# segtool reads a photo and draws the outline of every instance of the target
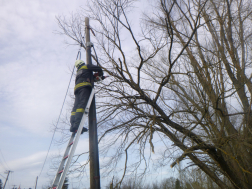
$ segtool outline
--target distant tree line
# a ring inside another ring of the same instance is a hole
[[[153,179],[152,183],[147,183],[143,180],[138,177],[137,177],[126,179],[121,183],[120,184],[119,179],[112,179],[111,183],[109,183],[106,187],[106,189],[159,189],[220,189],[220,187],[208,176],[201,170],[197,168],[193,168],[187,170],[183,170],[183,174],[179,174],[177,178],[173,177],[169,177],[164,179],[159,182],[158,182]],[[227,179],[222,181],[231,188],[233,188],[231,183],[229,183]]]

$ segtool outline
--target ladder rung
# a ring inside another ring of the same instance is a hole
[[[63,172],[64,171],[62,170],[57,173],[59,174]]]
[[[68,155],[63,158],[66,159],[67,159],[69,155]]]
[[[68,145],[70,146],[74,143],[72,142]]]

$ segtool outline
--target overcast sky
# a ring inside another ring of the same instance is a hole
[[[64,15],[69,16],[81,6],[85,6],[85,1],[81,0],[52,0],[0,0],[0,107],[0,178],[4,183],[7,174],[3,173],[7,170],[13,171],[10,175],[6,189],[14,187],[12,185],[21,185],[22,188],[34,187],[36,178],[39,174],[49,146],[52,135],[52,124],[56,122],[61,108],[71,74],[70,68],[72,69],[76,56],[78,50],[78,46],[70,46],[65,43],[66,37],[54,33],[59,29],[55,17],[58,15]],[[49,161],[46,165],[39,179],[38,188],[40,188],[48,182],[47,175]],[[81,139],[85,148],[87,136],[83,136]],[[55,152],[58,148],[52,147],[51,153]]]
[[[85,0],[23,0],[0,0],[0,179],[4,182],[7,175],[4,171],[9,170],[13,171],[10,176],[5,189],[10,189],[14,185],[21,186],[21,188],[34,188],[36,177],[40,175],[37,188],[41,188],[49,183],[51,177],[48,178],[50,162],[50,157],[54,154],[64,151],[65,146],[57,146],[53,145],[50,151],[49,158],[45,166],[41,175],[40,174],[52,136],[53,123],[57,121],[71,74],[71,70],[74,64],[79,46],[67,45],[65,41],[69,40],[64,36],[55,33],[59,30],[55,16],[70,15],[81,7],[85,6]],[[88,135],[82,135],[79,144],[77,148],[77,152],[88,151]],[[88,175],[86,180],[82,178],[81,187],[88,186]],[[66,105],[63,112],[64,115],[70,105]],[[108,182],[102,181],[102,186],[105,186]],[[71,102],[69,96],[66,102]],[[73,82],[70,88],[73,89]]]

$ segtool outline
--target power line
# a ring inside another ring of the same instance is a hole
[[[62,106],[60,112],[56,125],[54,131],[50,144],[48,149],[47,154],[42,167],[41,171],[39,175],[40,176],[42,172],[46,161],[51,147],[53,140],[54,137],[56,132],[57,128],[60,118],[64,105],[68,92],[68,91],[71,81],[74,71],[74,67],[72,73],[69,83],[65,96]]]
[[[2,176],[5,180],[5,177],[4,176],[0,174],[0,176]]]
[[[0,161],[0,165],[6,170],[9,168],[5,168],[7,167],[3,164],[1,160]]]
[[[63,102],[60,112],[55,128],[53,134],[50,144],[48,149],[47,154],[44,161],[42,168],[38,177],[40,177],[41,174],[45,165],[50,149],[55,135],[57,128],[62,112],[65,102],[68,92],[71,82],[74,71],[75,66],[74,65],[72,72],[69,83],[67,89],[64,100],[63,101]],[[77,54],[76,60],[81,57],[81,46]]]
[[[2,152],[0,148],[0,153],[3,159],[5,164],[6,164],[6,165],[9,170],[9,167],[6,162]]]

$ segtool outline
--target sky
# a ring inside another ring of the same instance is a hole
[[[50,172],[50,163],[51,157],[65,150],[65,146],[53,144],[51,148],[43,170],[42,169],[43,165],[51,140],[53,133],[53,126],[57,121],[66,92],[71,75],[71,71],[73,67],[79,47],[74,45],[68,45],[65,41],[72,42],[65,36],[56,33],[60,31],[55,16],[68,16],[85,6],[85,0],[42,0],[0,0],[0,110],[0,179],[4,182],[7,176],[6,171],[11,169],[11,172],[5,189],[13,188],[14,185],[24,188],[34,188],[37,175],[38,177],[38,184],[37,188],[48,185],[53,177],[54,173]],[[76,151],[78,153],[88,151],[88,135],[82,135]],[[68,95],[66,105],[64,106],[63,115],[69,112],[69,104],[71,104],[71,99]],[[81,180],[81,187],[88,188],[88,174],[87,179]],[[73,81],[69,89],[72,90],[74,86]],[[102,186],[108,183],[102,180]],[[73,184],[78,187],[78,182]],[[85,162],[85,158],[79,161]]]
[[[59,30],[55,17],[64,15],[68,16],[85,5],[85,1],[81,0],[56,0],[52,1],[48,0],[0,0],[0,105],[0,179],[4,182],[7,175],[4,171],[9,170],[13,171],[10,175],[7,183],[6,188],[11,188],[15,185],[21,185],[21,188],[34,187],[36,178],[40,173],[52,136],[52,129],[58,118],[71,75],[71,70],[74,64],[79,47],[66,44],[67,37],[57,34]],[[38,180],[38,189],[49,182],[47,174],[50,162],[47,162],[41,175]],[[64,150],[65,146],[57,147],[52,146],[48,158],[52,153],[57,153],[60,149]],[[81,140],[84,144],[85,151],[87,149],[87,137],[84,136]],[[67,105],[62,112],[67,111]],[[73,85],[71,85],[70,90],[72,89]]]

